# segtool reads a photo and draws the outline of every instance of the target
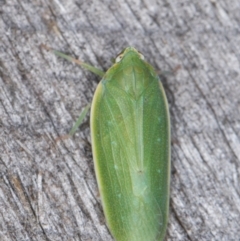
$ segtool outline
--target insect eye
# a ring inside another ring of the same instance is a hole
[[[117,56],[117,59],[116,57],[115,63],[116,63],[120,62],[123,56],[123,54],[119,54],[121,55]]]
[[[139,52],[138,52],[140,59],[144,60],[145,59],[143,54]]]

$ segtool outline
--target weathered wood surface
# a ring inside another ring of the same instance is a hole
[[[172,162],[170,218],[166,240],[187,241],[220,241],[240,240],[240,75],[240,4],[239,0],[165,1],[146,0],[142,1],[85,1],[81,0],[57,1],[30,1],[0,0],[0,175],[0,240],[6,241],[49,240],[99,240],[108,241],[112,239],[106,226],[100,202],[94,173],[89,132],[89,117],[83,124],[74,138],[56,142],[56,138],[67,133],[85,105],[90,102],[99,79],[92,74],[39,48],[42,43],[68,53],[105,70],[111,65],[111,60],[126,46],[135,46],[156,69],[171,72],[163,80],[170,106],[172,129]]]

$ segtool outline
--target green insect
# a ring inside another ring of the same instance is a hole
[[[115,63],[105,74],[100,70],[81,62],[82,66],[100,75],[102,79],[98,85],[93,98],[90,117],[92,146],[95,170],[102,203],[107,225],[116,241],[163,241],[167,227],[169,208],[170,170],[170,125],[168,105],[164,90],[157,74],[151,65],[144,61],[143,55],[132,47],[128,47],[117,57]],[[65,58],[67,56],[54,52]],[[67,57],[70,61],[74,59]]]

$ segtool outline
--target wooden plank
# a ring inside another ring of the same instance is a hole
[[[175,240],[180,241],[239,240],[240,200],[239,176],[240,166],[240,101],[239,66],[240,36],[239,1],[235,0],[228,2],[222,0],[216,1],[145,1],[79,1],[20,1],[0,1],[0,151],[0,240],[8,241],[17,240],[85,240],[112,240],[105,223],[94,174],[89,131],[89,117],[85,121],[74,138],[56,142],[56,138],[67,133],[85,105],[90,102],[99,78],[39,48],[42,43],[70,54],[105,70],[111,65],[111,61],[124,47],[134,46],[144,54],[146,59],[161,73],[170,72],[162,80],[169,100],[172,126],[172,168],[170,218],[166,240]]]

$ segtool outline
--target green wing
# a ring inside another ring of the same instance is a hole
[[[94,96],[91,113],[91,125],[93,150],[95,169],[105,216],[110,230],[114,237],[118,241],[161,241],[164,237],[167,223],[169,195],[170,148],[169,139],[169,117],[167,103],[162,86],[152,68],[134,55],[129,57],[130,60],[127,65],[123,67],[124,61],[107,72],[104,78],[100,83]]]

